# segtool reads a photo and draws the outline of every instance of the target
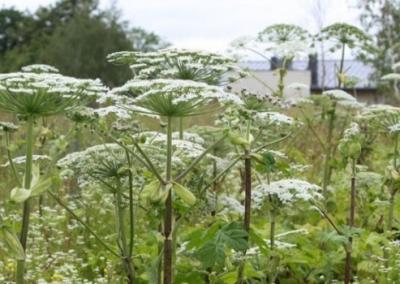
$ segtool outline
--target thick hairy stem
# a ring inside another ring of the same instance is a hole
[[[278,72],[279,76],[278,85],[278,95],[281,99],[283,97],[284,93],[285,83],[284,85],[284,80],[287,74],[287,66],[288,59],[285,57],[283,60],[281,68],[279,68]]]
[[[251,177],[252,173],[251,166],[251,159],[250,154],[248,150],[246,150],[245,153],[245,157],[244,164],[245,162],[244,175],[244,179],[245,199],[245,203],[244,224],[244,228],[248,233],[250,229],[251,217],[251,196],[252,184]]]
[[[395,186],[394,183],[392,183],[389,202],[389,209],[388,216],[387,229],[388,231],[392,230],[393,224],[394,213],[395,197],[398,190],[396,188],[392,188]],[[400,135],[396,134],[395,139],[394,151],[393,162],[393,166],[394,170],[397,170],[397,160],[398,152],[399,140],[399,136]]]
[[[28,189],[31,187],[32,173],[32,163],[34,136],[33,132],[34,124],[34,118],[31,116],[29,116],[27,122],[26,152],[25,170],[25,174],[24,187]],[[26,250],[27,240],[29,227],[30,211],[30,200],[28,199],[23,203],[23,208],[22,223],[20,235],[20,242],[25,252]],[[21,284],[24,283],[25,260],[20,260],[17,262],[16,279],[17,284]]]
[[[132,165],[130,156],[128,151],[125,151],[126,156],[129,168],[129,174],[128,172],[129,180],[129,214],[130,228],[129,237],[130,235],[129,242],[129,256],[132,257],[133,253],[134,240],[135,228],[135,219],[133,191],[133,177],[131,169]]]
[[[250,152],[249,150],[245,150],[244,161],[245,166],[244,164],[243,184],[245,195],[244,207],[245,207],[244,217],[244,221],[243,225],[244,229],[248,234],[250,230],[251,218],[251,194],[252,184],[251,177],[252,173],[251,168],[251,159]],[[240,283],[244,283],[243,275],[244,269],[244,261],[243,261],[240,266],[238,272],[238,279],[237,283],[240,284]],[[244,255],[247,254],[245,250]]]
[[[171,188],[168,188],[168,194],[167,198],[165,202],[164,223],[164,267],[163,284],[172,284],[172,254],[173,256],[172,247],[172,224],[173,212],[172,195]],[[167,153],[166,176],[166,180],[169,187],[171,183],[172,171],[172,121],[171,117],[168,117],[167,128]]]
[[[270,247],[271,251],[273,251],[275,246],[275,235],[276,219],[276,215],[274,209],[271,209],[270,214],[271,221],[270,228]]]
[[[331,169],[331,164],[330,166],[331,161],[332,149],[333,142],[332,144],[335,116],[336,105],[337,104],[333,103],[334,104],[328,114],[329,115],[328,132],[326,145],[325,150],[325,159],[324,164],[323,181],[322,185],[323,191],[323,195],[326,201],[327,197],[327,188],[330,183]]]
[[[354,227],[355,219],[356,197],[356,161],[354,158],[352,161],[352,170],[351,187],[350,206],[349,219],[348,224],[350,228],[350,229]],[[352,255],[352,237],[350,236],[348,240],[348,243],[346,251],[345,273],[344,278],[344,283],[347,284],[351,283],[351,279],[352,261],[351,259]]]
[[[134,283],[134,270],[131,259],[127,241],[126,234],[124,219],[124,208],[122,199],[121,186],[121,181],[117,180],[118,187],[116,193],[116,207],[117,215],[116,213],[117,221],[117,225],[119,240],[119,246],[121,251],[122,261],[123,266],[125,270],[128,281],[129,284]]]

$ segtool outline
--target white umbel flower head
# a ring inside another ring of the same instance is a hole
[[[226,92],[221,87],[211,86],[205,83],[186,80],[177,80],[158,79],[154,80],[133,80],[129,81],[124,85],[114,89],[104,97],[99,100],[100,103],[110,100],[114,102],[119,107],[127,109],[131,106],[137,106],[143,108],[143,111],[136,111],[148,114],[175,117],[182,117],[194,115],[205,111],[205,107],[210,103],[215,101],[221,104],[227,104],[231,103],[238,104],[242,104],[242,100],[236,95]]]
[[[120,64],[128,64],[132,69],[136,79],[144,80],[153,79],[176,79],[197,81],[215,85],[221,84],[223,80],[227,75],[235,77],[240,77],[241,71],[236,64],[235,60],[218,54],[199,50],[192,50],[170,48],[152,52],[119,52],[110,54],[107,58],[109,62]]]
[[[320,187],[314,184],[312,184],[306,181],[295,179],[284,179],[282,180],[276,181],[269,184],[263,183],[255,187],[254,192],[252,197],[253,199],[255,208],[260,208],[264,203],[269,201],[270,197],[275,197],[283,204],[289,204],[301,200],[308,201],[321,198],[321,196],[318,192],[320,189]]]
[[[85,102],[92,101],[98,96],[107,91],[107,88],[102,84],[100,80],[83,79],[79,79],[62,75],[57,73],[43,73],[20,72],[0,74],[0,111],[15,113],[24,116],[45,116],[54,115],[64,111],[71,107],[84,104]]]
[[[293,118],[278,112],[259,112],[254,115],[256,121],[260,124],[266,124],[285,125],[291,125],[295,123],[295,121]]]
[[[322,93],[322,94],[332,98],[338,101],[351,101],[353,102],[358,100],[348,93],[344,91],[339,89],[334,89],[336,90],[329,90]]]

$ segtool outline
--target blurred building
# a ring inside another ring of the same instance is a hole
[[[285,97],[303,96],[305,97],[311,94],[318,94],[325,90],[333,89],[338,86],[337,74],[339,69],[340,60],[326,60],[323,62],[312,57],[308,60],[294,60],[288,67],[289,71],[285,79],[285,86],[304,84],[310,87],[307,89],[285,88]],[[360,101],[370,103],[378,103],[382,102],[382,97],[378,96],[376,82],[372,79],[374,71],[373,67],[358,60],[344,60],[344,69],[347,81],[344,87],[345,90],[359,99]],[[246,89],[252,92],[261,94],[271,92],[270,89],[276,90],[278,83],[278,75],[276,70],[279,63],[276,58],[272,58],[271,61],[250,61],[242,62],[241,67],[249,70],[251,75],[236,82],[231,85],[234,90]]]

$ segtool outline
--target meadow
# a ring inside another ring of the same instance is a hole
[[[345,24],[332,24],[314,36],[296,25],[280,24],[267,27],[254,37],[238,39],[232,46],[231,56],[172,48],[149,52],[121,51],[110,54],[106,59],[110,65],[131,67],[133,77],[122,85],[111,89],[98,79],[82,79],[63,75],[55,67],[42,64],[28,65],[14,72],[0,74],[0,283],[7,283],[240,283],[275,283],[284,284],[317,283],[400,283],[400,252],[399,213],[400,164],[399,159],[400,108],[393,105],[366,105],[344,90],[348,79],[342,63],[337,72],[337,88],[290,100],[284,97],[285,89],[308,89],[304,84],[285,85],[289,62],[322,40],[333,42],[332,52],[339,52],[343,64],[346,51],[368,45],[369,36],[355,27]],[[254,52],[267,58],[270,53],[279,54],[282,63],[276,71],[279,81],[277,89],[254,94],[246,90],[234,93],[228,84],[252,74],[240,67],[236,57],[245,52]],[[393,72],[380,79],[387,82],[398,81],[400,64],[394,64]]]

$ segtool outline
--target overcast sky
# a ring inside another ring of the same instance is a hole
[[[140,26],[148,30],[156,32],[168,41],[179,47],[223,51],[229,43],[237,37],[255,34],[266,26],[277,23],[288,23],[300,25],[312,32],[316,31],[316,15],[318,14],[326,26],[335,22],[346,22],[351,24],[358,25],[358,12],[355,4],[358,0],[135,0],[116,0],[117,6],[122,12],[122,17],[135,26]],[[0,7],[6,7],[13,6],[20,9],[28,9],[33,12],[39,5],[48,5],[57,1],[51,0],[0,0]],[[100,0],[101,7],[106,8],[110,6],[111,0]],[[316,7],[318,2],[322,4],[322,12],[316,12]]]

